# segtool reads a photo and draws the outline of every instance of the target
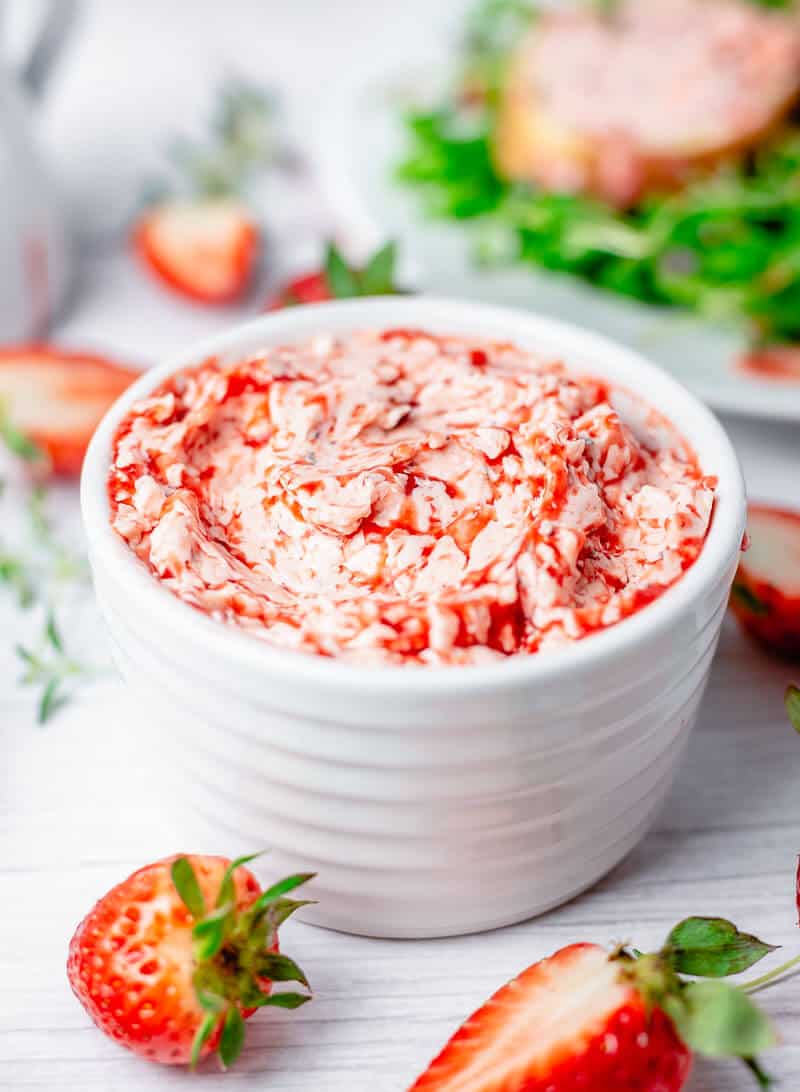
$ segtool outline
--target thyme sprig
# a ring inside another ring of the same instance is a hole
[[[40,482],[29,482],[23,485],[25,520],[24,546],[13,549],[0,541],[0,584],[9,590],[21,610],[42,609],[42,630],[32,645],[17,643],[15,652],[23,667],[19,685],[40,687],[36,720],[45,724],[69,699],[68,684],[72,679],[90,674],[89,669],[67,652],[56,616],[56,606],[68,586],[85,581],[88,577],[88,566],[84,557],[70,549],[56,534],[46,510],[47,490]],[[0,405],[0,444],[4,445],[12,456],[26,464],[37,464],[44,458],[41,450],[10,422],[9,414]]]
[[[47,612],[42,639],[35,650],[20,644],[15,647],[17,655],[24,665],[24,671],[20,679],[21,685],[42,687],[37,709],[37,719],[40,724],[46,723],[69,699],[63,688],[71,678],[86,674],[86,667],[68,656],[53,612],[51,607]]]

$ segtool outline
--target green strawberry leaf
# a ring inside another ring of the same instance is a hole
[[[745,1065],[751,1070],[760,1088],[765,1089],[770,1089],[773,1085],[773,1080],[761,1067],[756,1059],[752,1058],[744,1059]]]
[[[224,942],[232,909],[232,905],[228,904],[217,908],[210,914],[195,924],[192,931],[195,962],[201,963],[213,959],[219,952]]]
[[[200,1059],[202,1049],[212,1034],[219,1018],[218,1014],[209,1012],[205,1017],[198,1030],[193,1041],[190,1059],[190,1069],[195,1069]]]
[[[740,932],[734,924],[722,918],[690,917],[674,928],[667,939],[664,954],[676,972],[710,978],[721,978],[744,971],[777,949],[754,936]]]
[[[286,878],[278,882],[262,893],[253,905],[252,911],[256,914],[286,894],[314,878],[315,873],[301,873]]]
[[[300,908],[310,905],[315,905],[315,900],[293,900],[282,898],[274,902],[269,904],[267,908],[269,916],[270,923],[273,929],[277,929],[285,921]]]
[[[241,1051],[245,1037],[245,1025],[243,1017],[236,1005],[231,1005],[226,1013],[219,1044],[219,1053],[223,1065],[226,1069],[235,1062]]]
[[[278,1007],[286,1009],[293,1009],[297,1008],[311,1000],[310,996],[291,992],[284,992],[265,995],[261,998],[256,1007]]]
[[[258,976],[267,978],[274,982],[298,982],[305,986],[308,986],[307,978],[299,966],[287,956],[275,953],[266,953],[259,960],[257,970]]]
[[[195,990],[198,1002],[203,1010],[208,1013],[220,1014],[224,1011],[226,1004],[225,999],[217,994],[201,988]]]
[[[361,295],[361,285],[357,274],[349,267],[338,248],[332,243],[328,243],[325,261],[325,272],[331,295],[335,298],[352,298]]]
[[[790,722],[795,730],[800,734],[800,689],[794,685],[790,685],[786,690],[785,699],[785,706]]]
[[[395,241],[390,241],[378,250],[371,258],[361,274],[361,289],[363,295],[390,295],[395,293],[394,276],[397,252],[397,247]]]
[[[777,1041],[775,1033],[767,1018],[747,995],[740,990],[724,982],[706,980],[687,983],[679,995],[665,998],[664,1009],[672,1019],[680,1036],[689,1048],[708,1057],[730,1056],[751,1059],[758,1053],[775,1045]]]
[[[239,857],[230,863],[226,871],[221,882],[219,891],[215,905],[217,908],[227,904],[233,904],[235,897],[235,886],[233,876],[237,869],[251,862],[261,855],[260,851],[252,854]]]
[[[734,600],[743,608],[758,616],[765,616],[769,614],[769,608],[748,586],[736,580],[731,589],[731,598]]]
[[[195,872],[187,857],[178,857],[171,866],[171,877],[174,885],[182,901],[197,922],[203,918],[206,912],[205,902]]]
[[[194,967],[192,981],[197,1002],[204,1015],[193,1049],[193,1063],[198,1060],[213,1031],[219,1031],[218,1051],[224,1068],[232,1065],[241,1051],[245,1035],[245,1024],[242,1012],[266,1006],[294,1009],[310,999],[310,995],[292,992],[265,994],[266,979],[275,982],[295,982],[309,989],[303,970],[286,955],[270,950],[276,946],[278,924],[301,904],[283,896],[311,878],[311,874],[302,873],[281,880],[266,891],[249,907],[236,907],[235,872],[259,854],[250,854],[230,862],[222,875],[215,908],[196,919],[192,929]],[[206,911],[196,875],[187,858],[180,858],[172,864],[176,888],[191,910]]]

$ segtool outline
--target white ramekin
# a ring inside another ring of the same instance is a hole
[[[171,726],[161,734],[187,797],[216,827],[231,831],[232,850],[269,845],[271,870],[306,868],[319,874],[305,920],[357,933],[417,938],[483,930],[527,918],[561,903],[598,880],[636,845],[654,819],[670,787],[702,697],[739,552],[746,517],[743,481],[731,444],[714,416],[675,381],[631,351],[589,332],[528,313],[426,298],[380,298],[301,307],[269,315],[214,338],[142,376],[108,413],[92,441],[83,469],[82,506],[96,588],[122,675],[146,694],[150,710]],[[712,526],[701,556],[680,582],[636,615],[565,650],[491,665],[441,669],[357,667],[273,648],[195,611],[163,588],[110,529],[106,485],[113,433],[128,408],[178,368],[214,355],[226,357],[328,331],[411,326],[437,332],[499,337],[562,358],[576,371],[600,375],[642,395],[670,419],[695,447],[703,469],[720,482]]]

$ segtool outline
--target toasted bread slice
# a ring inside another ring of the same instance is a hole
[[[795,13],[768,10],[746,0],[623,0],[611,15],[584,8],[542,14],[511,60],[494,139],[494,156],[499,173],[508,179],[529,181],[550,191],[588,193],[624,209],[650,192],[676,189],[722,162],[754,147],[782,122],[800,96],[800,17]]]

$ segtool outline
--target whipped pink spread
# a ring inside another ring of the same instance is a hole
[[[187,604],[278,646],[361,662],[445,664],[477,663],[564,645],[617,622],[650,602],[681,577],[702,550],[713,508],[715,481],[703,474],[691,449],[662,416],[600,380],[572,375],[560,364],[507,344],[394,330],[315,338],[303,344],[270,349],[232,363],[211,360],[177,374],[132,408],[115,437],[109,487],[113,528],[164,585]]]

